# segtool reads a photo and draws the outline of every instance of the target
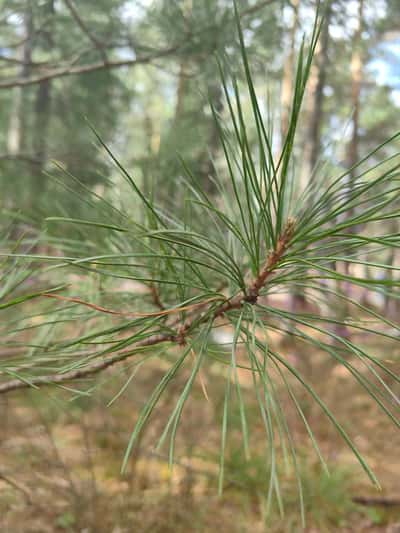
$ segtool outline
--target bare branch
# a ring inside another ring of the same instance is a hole
[[[74,75],[86,74],[104,69],[114,69],[131,66],[147,64],[156,59],[170,55],[176,52],[183,44],[179,44],[161,51],[142,57],[131,59],[116,61],[111,61],[106,64],[102,61],[86,65],[72,66],[62,67],[58,69],[49,70],[35,76],[23,79],[18,78],[7,81],[0,82],[0,89],[7,89],[17,87],[31,86],[47,80]]]
[[[42,67],[48,65],[49,63],[48,61],[44,61],[36,62],[33,61],[27,62],[12,56],[8,56],[3,54],[0,54],[0,61],[16,65],[26,65],[34,67]]]
[[[0,472],[0,479],[18,491],[21,492],[29,505],[32,505],[33,501],[31,494],[28,488],[2,472]]]
[[[352,498],[352,501],[357,504],[367,506],[372,506],[393,507],[400,507],[400,499],[396,498],[374,497],[369,497],[357,496]]]

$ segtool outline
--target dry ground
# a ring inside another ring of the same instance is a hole
[[[168,467],[168,447],[157,452],[153,446],[162,430],[187,375],[181,375],[162,399],[124,475],[120,474],[122,458],[134,423],[141,406],[163,374],[165,362],[155,361],[142,370],[120,398],[108,408],[107,403],[123,382],[124,373],[118,380],[107,380],[95,396],[71,401],[72,393],[47,389],[40,392],[22,392],[1,398],[0,469],[0,531],[6,533],[83,532],[87,533],[174,532],[301,532],[297,485],[293,472],[280,466],[281,487],[286,513],[281,518],[276,507],[266,516],[266,496],[269,484],[266,468],[265,435],[249,375],[243,370],[240,375],[249,419],[252,455],[248,461],[244,458],[238,410],[233,407],[230,420],[229,441],[226,453],[225,489],[222,498],[217,495],[218,456],[224,389],[221,365],[214,363],[207,365],[186,407],[177,439],[176,465],[171,473]],[[352,454],[318,408],[305,393],[297,389],[299,401],[313,429],[332,472],[328,479],[323,474],[304,427],[282,386],[280,396],[299,455],[299,465],[304,481],[304,499],[308,532],[400,532],[400,506],[357,505],[351,500],[355,497],[375,497],[400,500],[400,433],[367,397],[349,374],[340,367],[327,366],[318,353],[281,343],[280,349],[301,369],[304,364],[316,389],[333,409],[366,458],[381,482],[381,493],[373,488]],[[369,337],[360,340],[381,357],[392,361],[392,370],[399,373],[400,349],[397,342],[371,346]],[[204,398],[204,386],[210,400]],[[284,464],[280,454],[277,462]]]

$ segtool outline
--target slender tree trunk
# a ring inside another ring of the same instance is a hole
[[[360,98],[363,70],[362,38],[363,24],[364,0],[359,0],[358,7],[358,25],[353,38],[351,65],[351,98],[353,110],[352,127],[352,133],[348,148],[347,158],[349,167],[354,165],[359,159],[359,126],[360,104]],[[352,185],[352,181],[354,181],[354,173],[353,169],[350,173],[351,180],[350,185]]]
[[[281,143],[283,147],[289,126],[290,115],[292,102],[294,78],[295,58],[296,36],[299,24],[299,12],[300,0],[295,0],[292,2],[293,14],[293,20],[289,32],[289,52],[285,59],[283,67],[283,74],[281,90]],[[290,311],[293,313],[299,312],[305,307],[305,292],[298,288],[290,293]]]
[[[323,108],[324,90],[326,83],[326,78],[329,67],[329,29],[332,12],[332,0],[327,0],[325,14],[324,26],[318,48],[315,69],[315,87],[312,96],[312,105],[307,143],[309,147],[308,164],[308,171],[310,175],[315,167],[321,150],[321,132],[323,117]]]
[[[364,5],[364,0],[358,0],[358,20],[357,27],[352,40],[352,53],[350,69],[351,75],[351,98],[353,111],[352,120],[352,128],[351,137],[347,149],[347,164],[350,169],[359,159],[359,127],[360,99],[363,69],[362,40]],[[349,170],[348,183],[348,192],[349,198],[352,194],[354,189],[355,174],[354,170]],[[351,290],[351,284],[346,282],[345,283],[338,281],[338,285],[337,290],[349,295]],[[346,337],[350,335],[347,327],[343,325],[336,328],[336,334]],[[337,265],[346,275],[350,275],[350,263],[346,262],[341,265]],[[348,305],[343,302],[343,309],[339,309],[341,317],[348,315]],[[354,213],[353,210],[349,210],[348,216],[352,217]],[[347,230],[355,232],[354,227]]]
[[[51,80],[41,81],[37,90],[36,96],[34,122],[33,155],[34,159],[31,166],[31,170],[34,184],[34,193],[39,194],[45,190],[45,177],[43,171],[47,158],[47,150],[48,132],[51,114]]]
[[[182,59],[179,66],[179,72],[177,90],[175,109],[174,120],[176,123],[180,118],[184,111],[185,96],[187,88],[186,67],[186,60]]]
[[[31,169],[35,194],[39,195],[46,189],[46,178],[43,172],[48,154],[48,133],[51,117],[51,100],[52,80],[43,80],[39,85],[36,91],[34,113],[34,121],[33,126],[34,130],[34,134],[32,143],[33,147],[33,155],[34,159]],[[46,49],[49,53],[53,46],[53,39],[51,31],[53,26],[54,6],[54,0],[48,0],[47,7],[49,18],[46,34]]]
[[[209,145],[209,150],[205,152],[202,157],[203,161],[201,168],[202,173],[204,177],[204,185],[206,190],[209,194],[214,195],[217,193],[217,189],[212,179],[216,177],[214,162],[217,156],[219,148],[219,135],[217,127],[214,120],[212,120],[210,125],[209,140],[208,147]],[[218,113],[222,113],[223,109],[223,95],[220,84],[211,84],[209,87],[209,92],[215,109]]]
[[[175,114],[174,121],[176,124],[184,112],[185,102],[185,98],[187,90],[187,86],[188,80],[186,74],[187,68],[188,66],[186,57],[182,57],[179,64],[179,71],[176,97]],[[183,4],[182,8],[183,16],[189,18],[191,15],[193,6],[192,5],[192,0],[183,0]],[[186,28],[189,30],[189,27]]]
[[[216,188],[211,178],[215,176],[215,171],[213,163],[218,151],[219,141],[219,137],[217,128],[213,119],[210,124],[209,137],[209,141],[207,144],[208,149],[201,153],[199,159],[199,163],[200,173],[203,180],[202,184],[204,188],[209,194],[216,194]],[[185,111],[185,102],[187,91],[188,81],[186,73],[187,69],[187,63],[183,59],[180,64],[174,119],[176,125],[182,117]],[[208,86],[209,93],[213,103],[214,107],[219,114],[223,109],[223,95],[219,83],[211,82]]]
[[[359,124],[361,87],[363,74],[362,34],[363,28],[364,0],[358,0],[358,21],[357,28],[354,34],[352,44],[352,53],[350,69],[351,75],[351,99],[353,112],[352,119],[351,137],[347,149],[347,164],[349,168],[348,187],[348,193],[350,197],[353,193],[355,177],[355,171],[351,168],[359,161]],[[346,263],[345,268],[347,274],[349,271],[349,263]],[[353,217],[352,209],[348,215]]]
[[[396,316],[399,308],[399,300],[390,297],[389,294],[384,294],[384,311],[387,316],[397,318]],[[393,247],[390,251],[389,260],[388,258],[387,264],[392,267],[397,264],[396,260],[398,257],[397,248]],[[398,225],[397,220],[393,219],[390,223],[389,228],[390,233],[398,233]],[[387,273],[388,279],[393,280],[393,270],[389,269]]]
[[[25,128],[27,113],[27,94],[30,88],[16,87],[14,90],[13,106],[10,119],[7,142],[7,146],[8,152],[12,155],[18,155],[26,149],[27,143],[25,132]],[[22,64],[20,72],[20,79],[28,78],[30,74],[33,48],[33,37],[34,31],[32,7],[31,2],[27,2],[26,9],[23,16],[24,22],[24,37],[21,52],[21,58]]]
[[[282,146],[289,127],[289,121],[292,99],[294,72],[296,36],[299,24],[299,10],[300,0],[292,0],[293,14],[293,21],[289,33],[289,52],[284,62],[283,71],[283,75],[281,91],[281,132]]]
[[[153,123],[150,114],[146,112],[143,123],[143,128],[145,133],[146,145],[146,154],[143,162],[141,166],[142,171],[143,175],[143,191],[145,196],[149,197],[153,194],[152,179],[152,164],[156,156],[153,150],[153,143],[152,143],[154,132]]]
[[[308,132],[303,147],[304,159],[305,161],[302,170],[302,177],[305,183],[313,180],[317,162],[321,152],[321,133],[324,116],[323,110],[324,96],[327,74],[329,70],[329,57],[330,35],[329,31],[332,17],[332,9],[334,0],[326,0],[323,13],[325,17],[320,39],[317,45],[315,62],[311,69],[310,79],[309,104],[309,119]],[[336,269],[336,263],[332,262],[329,267]]]

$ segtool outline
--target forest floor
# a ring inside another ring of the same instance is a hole
[[[168,445],[158,451],[154,447],[190,371],[187,367],[162,398],[124,474],[120,474],[122,459],[140,408],[168,367],[166,362],[158,360],[142,367],[132,383],[111,406],[107,404],[131,373],[128,366],[120,367],[119,380],[114,379],[115,372],[102,375],[97,381],[102,387],[91,396],[70,401],[74,393],[51,389],[14,394],[0,399],[1,432],[0,437],[0,529],[1,533],[62,532],[108,533],[253,532],[301,532],[301,524],[298,485],[292,468],[284,468],[284,457],[278,452],[277,459],[284,514],[280,515],[276,503],[267,514],[266,503],[270,474],[265,465],[269,452],[264,427],[260,418],[250,372],[241,371],[239,377],[242,386],[249,424],[251,457],[245,460],[239,410],[233,405],[229,418],[223,495],[217,493],[225,378],[218,363],[212,362],[205,368],[186,405],[177,437],[175,455],[176,463],[171,473],[168,464]],[[298,467],[302,477],[307,532],[378,532],[395,533],[400,531],[400,433],[394,425],[366,395],[348,372],[338,366],[327,365],[319,353],[286,344],[277,339],[281,351],[299,367],[307,360],[306,371],[312,383],[349,433],[381,483],[382,490],[375,489],[336,430],[306,393],[295,387],[299,402],[313,430],[331,472],[329,477],[324,474],[304,425],[282,385],[276,386],[298,454]],[[400,349],[398,341],[371,346],[371,339],[366,337],[359,340],[390,364],[393,371],[399,373]],[[354,498],[381,498],[383,503],[364,505],[355,503]]]

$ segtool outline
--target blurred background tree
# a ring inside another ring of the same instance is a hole
[[[85,119],[89,120],[145,186],[161,175],[165,183],[163,190],[166,199],[176,193],[176,178],[183,171],[178,155],[182,157],[207,190],[215,193],[214,177],[222,151],[208,102],[210,98],[219,114],[226,114],[215,56],[223,57],[232,72],[236,70],[238,55],[231,1],[219,0],[134,2],[119,0],[93,2],[84,0],[1,0],[0,88],[2,128],[0,156],[3,202],[18,198],[19,205],[36,207],[49,191],[54,194],[54,184],[47,174],[53,160],[60,162],[67,170],[89,185],[104,184],[111,176],[104,159],[96,152]],[[355,162],[360,151],[365,151],[383,140],[395,127],[399,99],[396,75],[399,36],[395,22],[399,16],[398,3],[389,1],[324,0],[321,4],[326,19],[309,85],[305,124],[298,145],[302,166],[298,171],[307,177],[322,159],[329,159],[334,165]],[[267,78],[271,101],[282,104],[281,116],[275,116],[276,128],[285,133],[293,84],[294,58],[304,31],[310,26],[315,0],[280,0],[256,1],[242,0],[238,3],[256,84],[262,92]]]
[[[219,186],[228,180],[226,162],[210,103],[222,121],[230,115],[219,71],[236,76],[239,91],[247,89],[241,61],[232,0],[0,0],[0,207],[3,211],[0,236],[8,235],[11,214],[21,213],[22,228],[10,228],[14,237],[33,229],[26,223],[25,214],[38,221],[49,215],[71,215],[84,219],[87,205],[97,202],[90,192],[124,205],[129,214],[136,206],[120,173],[97,143],[91,126],[134,177],[146,195],[186,217],[183,184],[187,168],[217,207],[224,202]],[[316,187],[337,171],[352,167],[359,159],[398,130],[400,102],[400,3],[394,0],[236,0],[254,82],[262,108],[274,133],[273,155],[280,153],[289,128],[297,59],[304,33],[310,33],[318,4],[325,18],[310,75],[294,151],[293,176],[294,196],[301,199],[304,214],[312,194],[301,196],[302,188],[317,176]],[[90,458],[89,441],[118,463],[129,436],[125,419],[139,412],[160,374],[155,365],[139,385],[140,395],[120,389],[115,397],[126,393],[129,399],[114,418],[91,398],[80,397],[68,415],[80,432]],[[376,411],[364,413],[361,400],[350,406],[336,393],[344,387],[351,398],[358,399],[337,368],[329,367],[331,387],[326,387],[326,369],[316,352],[287,350],[287,359],[305,370],[319,392],[326,392],[350,425],[354,424],[362,435],[370,430],[374,454],[392,454],[377,438],[387,430]],[[72,511],[57,514],[57,528],[75,530],[90,523],[93,531],[110,531],[120,518],[105,496],[107,489],[96,486],[96,478],[108,478],[88,461],[90,489],[68,478],[67,498]],[[307,448],[301,468],[311,476],[306,478],[305,509],[316,516],[310,521],[324,532],[343,526],[341,513],[357,513],[347,492],[347,471],[327,481],[310,468]],[[244,491],[248,497],[247,517],[252,521],[254,510],[269,489],[259,455],[244,463],[234,447],[226,450],[227,490]],[[356,300],[388,318],[382,343],[373,346],[386,362],[386,354],[397,358],[398,327],[391,320],[398,320],[399,296],[357,285]],[[98,252],[112,243],[123,253],[129,249],[129,240],[76,227],[47,230],[62,235],[73,254],[78,239]],[[398,218],[378,221],[380,234],[386,234],[385,251],[374,242],[363,260],[397,266]],[[182,446],[190,457],[203,426],[210,432],[210,448],[216,449],[219,437],[205,407],[199,402]],[[58,303],[52,309],[71,312],[65,335],[80,322],[83,329],[70,334],[83,354],[91,343],[92,309],[80,313]],[[100,280],[90,294],[96,304],[131,305],[132,287],[118,279],[122,286],[104,288]],[[331,301],[313,301],[314,292],[299,284],[282,305],[294,313],[313,313]],[[0,274],[13,272],[16,278],[0,284],[0,296],[7,299],[12,288],[36,283],[27,266],[16,261],[2,264]],[[300,394],[300,409],[316,423],[318,436],[332,461],[336,460],[338,443],[309,404]],[[167,499],[162,502],[177,515],[162,517],[154,524],[146,513],[144,531],[162,531],[166,521],[187,531],[194,523]],[[41,411],[60,424],[47,395],[34,406],[37,423],[44,425],[57,457],[55,469],[67,469],[54,444],[52,430]],[[207,406],[219,416],[223,410],[223,381],[217,372],[209,379],[202,377],[202,392],[218,399]],[[375,267],[365,264],[348,266],[349,249],[329,267],[350,276],[362,270],[365,278],[377,276]],[[156,291],[142,293],[144,303],[152,309],[174,304],[174,288],[165,287],[163,303]],[[244,99],[242,109],[251,147],[257,152],[257,132],[251,119],[252,105]],[[345,323],[349,308],[346,302],[337,312],[338,326],[328,312],[334,334],[347,338]],[[178,491],[191,493],[197,468],[186,468]],[[374,164],[400,151],[398,138],[371,158]],[[18,331],[20,317],[11,315],[11,341],[4,340],[5,350],[21,350],[13,335]],[[136,471],[140,449],[132,462],[128,478],[130,490],[137,481],[147,485]],[[48,334],[51,349],[52,324],[44,322],[42,339],[32,341],[32,355]],[[355,174],[349,171],[342,197],[355,195]],[[4,402],[4,412],[20,413],[21,425],[28,431],[27,414]],[[224,518],[227,531],[244,531],[249,525]],[[235,434],[240,436],[242,414],[235,410],[232,416]],[[334,288],[338,294],[349,298],[351,289],[343,280]],[[114,324],[101,314],[95,327],[108,327],[112,337]],[[122,278],[133,257],[114,263]],[[194,501],[184,503],[203,525],[209,520],[199,515]],[[83,465],[73,459],[74,474],[79,481]],[[295,477],[285,479],[291,500]],[[29,502],[30,494],[17,483],[16,488]],[[208,449],[206,460],[215,467],[215,456]],[[379,513],[368,516],[369,524],[381,520]],[[173,388],[165,404],[180,396]],[[276,532],[285,530],[280,518],[276,518]],[[100,422],[85,419],[87,412],[94,413]],[[313,504],[321,494],[326,507]],[[149,271],[163,277],[161,266]],[[123,326],[116,333],[124,333],[134,326]],[[11,481],[0,469],[0,481]],[[304,438],[294,422],[296,438]],[[35,316],[26,328],[35,329]],[[385,180],[381,192],[387,194],[388,184]],[[143,526],[139,514],[134,527]],[[191,295],[182,288],[182,300]],[[385,276],[398,275],[389,268]],[[198,221],[207,229],[208,219]],[[106,393],[115,394],[112,383]],[[250,403],[250,419],[256,408]],[[0,527],[3,501],[0,497]],[[129,377],[130,366],[122,368]],[[299,273],[306,278],[307,267]],[[20,458],[12,456],[13,466]]]

